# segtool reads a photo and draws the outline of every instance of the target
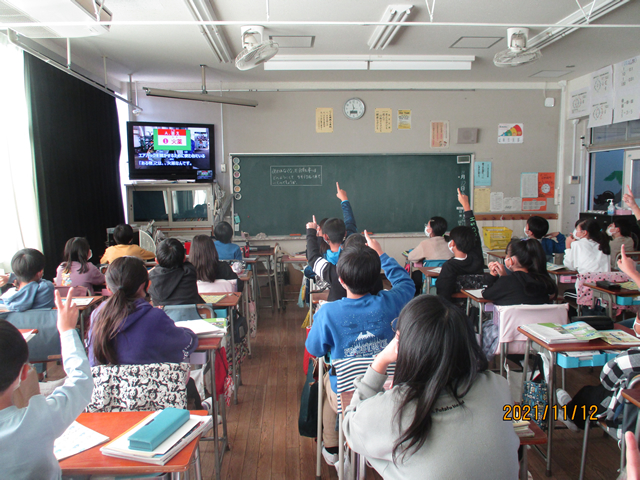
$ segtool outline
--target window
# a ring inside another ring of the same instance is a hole
[[[624,150],[610,150],[591,154],[591,166],[590,170],[591,174],[589,202],[589,210],[607,210],[609,204],[608,200],[612,199],[616,204],[620,202],[622,198],[623,177],[624,163]]]
[[[611,125],[596,127],[591,129],[591,145],[609,145],[621,143],[627,143],[635,141],[640,142],[640,120],[634,120],[634,121],[615,123]]]

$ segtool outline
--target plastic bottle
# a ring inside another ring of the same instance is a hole
[[[615,207],[614,200],[612,199],[608,199],[609,203],[607,213],[609,215],[615,215]]]

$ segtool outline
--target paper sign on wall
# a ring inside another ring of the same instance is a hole
[[[615,99],[613,103],[613,122],[616,123],[630,121],[640,118],[640,57],[635,57],[614,65],[615,95]]]
[[[316,133],[333,133],[333,108],[316,108]]]
[[[503,192],[491,192],[490,197],[490,210],[493,212],[498,211],[502,211],[504,208],[504,196]]]
[[[570,93],[569,106],[570,110],[568,118],[571,119],[589,116],[590,108],[590,102],[589,91],[588,86]]]
[[[524,200],[524,198],[530,198],[538,196],[538,173],[521,173],[521,196]]]
[[[431,148],[448,148],[449,144],[449,121],[430,121],[431,141]]]
[[[498,144],[518,144],[523,143],[523,134],[524,128],[522,123],[508,123],[504,124],[499,124],[498,131]]]
[[[521,211],[522,204],[522,200],[521,197],[505,197],[503,200],[504,211]]]
[[[398,110],[398,115],[397,128],[400,130],[411,130],[411,110]]]
[[[522,198],[522,211],[547,211],[547,199],[542,197],[540,198]]]
[[[491,192],[490,188],[482,187],[484,188],[474,188],[474,210],[478,212],[490,212],[490,198]]]
[[[538,175],[538,197],[550,198],[554,198],[555,182],[555,172],[539,172]]]
[[[588,126],[590,128],[612,124],[613,117],[613,113],[611,101],[610,99],[602,99],[600,100],[592,100],[591,111]]]
[[[491,186],[492,166],[492,162],[488,161],[480,161],[474,163],[474,186]]]
[[[392,108],[375,108],[375,133],[392,133]]]

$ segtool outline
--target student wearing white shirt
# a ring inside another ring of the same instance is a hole
[[[581,221],[577,224],[573,234],[566,239],[566,247],[564,259],[564,266],[579,273],[592,273],[611,272],[609,239],[595,219],[586,219]]]

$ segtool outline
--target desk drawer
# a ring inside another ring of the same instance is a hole
[[[560,275],[559,279],[559,283],[575,283],[577,280],[577,276],[573,275]]]
[[[557,358],[557,363],[560,367],[565,368],[593,367],[605,365],[610,360],[614,358],[618,355],[618,352],[601,352],[602,353],[593,356],[592,358],[585,359],[581,359],[577,357],[570,357],[563,353],[558,353]]]
[[[634,305],[640,305],[640,296],[631,297],[625,296],[626,297],[616,296],[616,303],[619,305],[629,306]]]

